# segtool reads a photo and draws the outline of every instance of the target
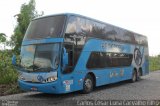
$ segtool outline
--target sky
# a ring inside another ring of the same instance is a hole
[[[44,10],[44,15],[47,15],[61,13],[74,13],[79,14],[93,18],[104,22],[124,28],[140,34],[142,34],[148,37],[149,48],[149,52],[150,56],[156,55],[160,54],[160,39],[159,41],[160,35],[160,8],[159,3],[160,5],[160,0],[35,0],[36,2],[36,10],[40,12]],[[1,0],[0,3],[0,33],[4,33],[8,36],[8,40],[13,33],[13,31],[17,23],[16,22],[16,18],[13,16],[20,12],[20,8],[23,3],[27,3],[30,1],[28,0]]]

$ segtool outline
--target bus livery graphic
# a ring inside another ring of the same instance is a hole
[[[138,48],[135,48],[134,53],[134,60],[137,66],[140,66],[142,62],[142,56],[143,56]]]

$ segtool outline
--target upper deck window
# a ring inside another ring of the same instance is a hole
[[[114,41],[127,43],[132,44],[136,44],[140,45],[147,46],[147,38],[144,36],[142,36],[131,31],[126,30],[115,26],[114,25],[106,24],[102,22],[100,22],[96,20],[83,17],[79,16],[70,16],[69,19],[66,30],[65,35],[66,41],[73,41],[73,39],[76,39],[77,43],[82,44],[84,44],[83,39],[84,38],[90,37],[103,39],[106,40],[112,40]]]
[[[65,22],[65,16],[63,15],[56,15],[58,16],[53,16],[41,18],[33,20],[30,24],[26,32],[24,39],[25,40],[37,39],[48,38],[61,37],[62,30]]]

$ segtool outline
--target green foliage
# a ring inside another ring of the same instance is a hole
[[[156,56],[150,56],[149,59],[149,70],[151,71],[160,70],[160,55]]]
[[[11,61],[12,55],[11,51],[5,50],[7,51],[0,51],[0,84],[5,84],[12,83],[17,81],[17,72],[12,65]]]
[[[17,25],[14,30],[14,34],[12,35],[10,45],[14,46],[14,51],[18,53],[19,53],[19,49],[21,46],[22,41],[26,31],[29,24],[32,19],[40,16],[43,15],[43,11],[41,14],[37,14],[39,13],[35,10],[35,0],[29,0],[31,1],[27,4],[24,4],[21,6],[20,13],[14,16],[17,17],[17,23],[18,21]]]
[[[19,53],[19,49],[21,46],[22,40],[29,24],[32,19],[43,15],[43,12],[39,15],[37,11],[35,9],[35,0],[29,0],[31,1],[27,4],[24,4],[21,6],[20,13],[14,16],[17,17],[17,24],[14,30],[14,34],[11,36],[11,40],[9,41],[6,40],[6,35],[4,33],[0,33],[0,43],[4,44],[4,50],[6,45],[11,46],[13,48],[14,46],[14,51],[5,50],[1,51],[0,50],[0,95],[4,93],[8,94],[13,93],[22,92],[18,89],[17,85],[18,73],[15,69],[11,62],[12,57],[12,53],[16,53],[18,55]],[[6,88],[6,85],[14,85],[6,89],[2,90],[2,89],[3,88]],[[1,88],[1,87],[1,86],[5,86],[4,87]],[[18,57],[20,56],[16,56]]]
[[[0,33],[0,43],[7,41],[6,40],[6,35],[4,33]]]

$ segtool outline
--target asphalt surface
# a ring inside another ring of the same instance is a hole
[[[75,92],[67,94],[62,94],[58,95],[52,94],[47,94],[36,92],[32,92],[17,94],[5,96],[1,96],[0,99],[1,100],[0,105],[5,106],[12,106],[10,105],[19,106],[41,106],[68,105],[68,106],[73,105],[77,105],[81,106],[86,105],[98,105],[98,103],[101,105],[114,105],[116,102],[113,104],[108,104],[106,102],[103,101],[103,103],[106,103],[106,104],[102,104],[102,100],[116,100],[114,101],[120,100],[124,101],[125,100],[160,100],[160,71],[154,71],[156,72],[151,72],[149,75],[145,76],[142,77],[140,81],[133,83],[128,82],[130,81],[125,81],[113,84],[102,86],[97,88],[96,87],[94,91],[89,94],[82,94],[79,92]],[[96,102],[94,101],[99,101],[97,104],[93,104]],[[155,101],[158,105],[160,102]],[[121,104],[119,101],[119,105]]]

